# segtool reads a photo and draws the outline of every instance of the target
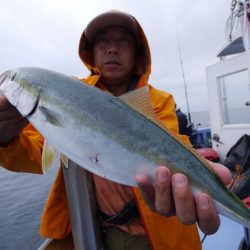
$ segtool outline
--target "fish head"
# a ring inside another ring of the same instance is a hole
[[[37,85],[33,74],[30,74],[30,70],[23,68],[15,70],[9,70],[0,75],[0,91],[8,100],[13,106],[15,106],[22,116],[27,117],[34,112],[39,102],[40,90],[41,89],[39,85]]]

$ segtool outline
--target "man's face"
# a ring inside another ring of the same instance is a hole
[[[101,76],[104,83],[112,84],[114,85],[124,83],[130,80],[133,72],[135,57],[135,40],[131,34],[124,28],[119,26],[113,26],[102,29],[96,36],[93,42],[93,55],[94,65],[98,67],[101,72]]]

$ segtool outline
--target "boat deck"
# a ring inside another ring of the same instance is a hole
[[[220,216],[221,220],[221,225],[218,231],[218,232],[213,235],[207,236],[203,244],[202,250],[237,250],[239,246],[240,242],[244,236],[244,230],[243,226],[223,216]],[[199,231],[202,240],[204,234],[200,232]]]

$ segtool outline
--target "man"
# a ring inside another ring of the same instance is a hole
[[[101,221],[104,231],[105,249],[154,249],[158,250],[177,249],[201,249],[200,241],[195,223],[198,222],[199,226],[204,233],[209,234],[215,233],[219,226],[219,218],[210,197],[204,193],[193,198],[187,177],[182,174],[172,174],[167,167],[161,166],[156,170],[156,183],[154,187],[147,176],[136,176],[139,188],[132,188],[108,181],[95,175],[93,177],[95,185],[97,202],[100,210]],[[178,124],[175,112],[174,100],[170,94],[157,90],[147,83],[151,68],[151,60],[149,47],[144,32],[135,18],[123,12],[111,11],[102,14],[93,19],[84,31],[80,40],[79,51],[80,58],[91,73],[84,81],[91,85],[118,96],[135,89],[148,85],[151,103],[156,116],[167,127],[177,134]],[[0,101],[0,140],[1,145],[0,154],[0,165],[10,170],[37,173],[41,173],[41,154],[43,143],[43,138],[7,101],[5,97],[1,96]],[[40,232],[42,236],[57,239],[63,239],[70,234],[71,228],[63,177],[61,168],[51,190],[42,218]],[[121,211],[130,204],[135,204],[137,209],[126,222],[117,223],[107,222],[106,217],[111,218]],[[230,177],[229,172],[223,167],[214,164],[214,167],[225,183],[229,183]],[[185,141],[189,143],[185,136],[180,136]]]
[[[181,109],[175,105],[176,109],[176,113],[178,120],[179,130],[179,134],[186,135],[188,135],[189,137],[188,131],[189,133],[188,128],[188,122],[187,115],[181,111]]]

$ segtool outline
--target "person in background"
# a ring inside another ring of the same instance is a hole
[[[175,104],[176,109],[176,113],[178,120],[179,130],[179,134],[186,135],[188,135],[189,137],[188,130],[188,122],[187,115],[181,111],[181,109]]]
[[[115,249],[144,250],[152,249],[157,250],[195,250],[202,249],[196,223],[205,234],[214,234],[221,224],[212,200],[208,195],[203,193],[193,196],[187,177],[181,173],[174,174],[165,166],[159,166],[156,170],[155,185],[151,184],[150,177],[142,175],[136,176],[138,187],[133,188],[115,183],[94,175],[93,176],[96,192],[97,204],[100,210],[101,224],[104,230],[104,237],[105,249],[111,250]],[[150,101],[156,116],[165,126],[180,137],[185,143],[190,144],[186,136],[178,135],[178,121],[176,116],[174,99],[171,94],[156,89],[147,82],[151,71],[151,57],[148,42],[141,26],[134,17],[126,13],[118,11],[111,11],[100,14],[88,24],[81,37],[79,45],[79,55],[81,60],[90,71],[90,75],[82,80],[87,83],[117,96],[142,87],[148,86]],[[20,116],[18,112],[7,100],[4,96],[0,96],[0,165],[9,170],[21,172],[42,173],[41,162],[41,155],[44,139],[26,119]],[[58,174],[50,192],[41,220],[40,234],[44,237],[56,239],[62,242],[71,235],[71,227],[62,169],[60,168]],[[230,180],[229,171],[221,165],[210,163],[226,185]],[[123,217],[123,209],[129,209],[131,203],[133,207],[129,217]],[[124,220],[114,222],[112,220],[119,212]]]

